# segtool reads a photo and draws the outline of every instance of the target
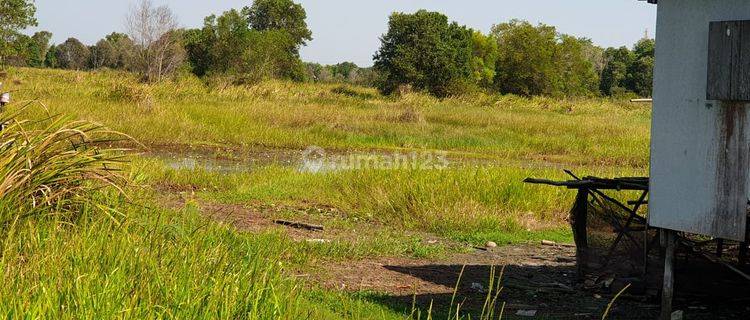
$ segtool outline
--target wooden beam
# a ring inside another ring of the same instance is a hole
[[[588,201],[589,193],[588,189],[579,189],[576,198],[575,203],[571,211],[570,223],[573,230],[574,239],[576,246],[576,256],[579,280],[583,280],[585,277],[585,267],[588,262],[588,245],[587,230],[588,208]]]
[[[664,263],[664,275],[662,292],[661,313],[660,320],[671,320],[671,316],[673,307],[674,287],[674,265],[676,246],[676,233],[671,230],[662,229],[662,235],[665,246]]]

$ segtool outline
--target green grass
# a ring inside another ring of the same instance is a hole
[[[565,218],[574,196],[569,190],[522,184],[524,177],[567,178],[558,170],[538,166],[550,162],[574,166],[584,175],[616,176],[645,175],[647,164],[650,108],[595,98],[562,100],[491,95],[477,95],[439,100],[420,94],[386,98],[367,88],[271,81],[251,87],[210,88],[191,76],[155,85],[138,84],[132,75],[110,71],[88,73],[53,70],[14,69],[7,81],[16,101],[38,99],[52,112],[98,122],[127,134],[154,149],[220,149],[220,156],[230,158],[259,146],[301,149],[314,144],[329,149],[443,150],[460,159],[491,159],[494,166],[455,166],[443,170],[375,169],[304,173],[293,168],[272,165],[249,172],[221,173],[205,170],[167,169],[161,161],[136,158],[132,168],[124,167],[124,194],[114,188],[121,182],[95,183],[103,164],[113,159],[95,153],[82,156],[93,165],[63,176],[65,184],[37,183],[20,197],[10,195],[0,205],[4,217],[14,217],[0,229],[0,291],[0,317],[74,319],[94,318],[355,319],[404,319],[412,313],[410,306],[392,305],[379,293],[353,294],[322,289],[294,275],[314,267],[319,260],[341,261],[380,257],[438,258],[489,241],[505,244],[542,240],[571,241]],[[203,203],[249,206],[321,206],[338,208],[339,215],[291,210],[272,213],[277,217],[312,219],[344,235],[327,244],[296,241],[276,230],[252,233],[207,218],[198,207]],[[51,163],[26,172],[31,179],[55,177],[77,159],[55,162],[65,157],[42,157]],[[44,199],[44,194],[63,194],[62,201],[52,201],[35,216],[20,218],[33,198]],[[23,172],[22,163],[33,163],[40,153],[28,152],[26,158],[4,154],[6,172]],[[184,208],[171,208],[165,200],[178,196],[188,199]],[[40,108],[23,114],[36,120],[47,116]],[[43,124],[35,123],[30,130],[51,135]],[[439,244],[426,243],[428,236],[441,238]],[[6,164],[15,158],[17,167]]]
[[[127,219],[117,222],[98,216],[83,216],[74,226],[50,220],[27,220],[5,233],[0,244],[0,281],[5,284],[0,289],[0,318],[84,319],[120,318],[155,319],[296,319],[310,316],[314,319],[330,319],[349,313],[353,319],[365,314],[384,316],[378,319],[404,319],[399,315],[377,304],[346,294],[321,291],[319,295],[308,295],[304,283],[291,276],[294,271],[306,265],[310,253],[304,245],[294,243],[279,234],[246,234],[205,219],[194,209],[179,211],[139,208],[121,204],[121,208],[127,208]],[[334,303],[320,304],[320,299],[329,295]],[[344,303],[346,310],[337,309]]]
[[[336,207],[350,220],[369,221],[398,229],[432,233],[455,240],[479,244],[492,240],[501,243],[514,243],[541,240],[571,241],[565,219],[575,196],[570,190],[525,184],[521,181],[527,177],[544,177],[565,179],[564,173],[551,169],[522,169],[514,167],[463,167],[440,170],[361,170],[318,173],[302,173],[293,168],[271,166],[250,172],[221,174],[201,169],[191,170],[166,169],[156,161],[145,161],[140,164],[151,173],[153,186],[165,186],[185,190],[197,190],[196,196],[203,201],[233,204],[263,203],[270,204],[294,204],[308,202]],[[604,176],[636,176],[644,173],[639,169],[599,169],[586,173]]]
[[[561,100],[543,97],[530,99],[511,96],[479,95],[439,100],[418,93],[399,98],[382,97],[372,89],[319,84],[302,84],[272,80],[252,87],[208,88],[199,80],[189,76],[156,85],[138,84],[132,75],[111,71],[102,71],[90,73],[52,70],[16,69],[10,72],[12,79],[21,81],[8,89],[18,89],[15,99],[42,99],[52,110],[99,122],[130,135],[149,145],[195,146],[203,145],[245,149],[255,146],[302,148],[312,145],[341,149],[438,149],[466,155],[516,160],[536,160],[589,165],[647,166],[650,107],[596,98]]]

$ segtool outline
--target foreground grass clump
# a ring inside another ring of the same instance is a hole
[[[286,243],[273,236],[243,236],[221,225],[202,220],[195,211],[177,212],[132,208],[121,222],[87,216],[73,226],[49,222],[26,221],[11,229],[1,242],[0,279],[4,284],[0,290],[0,316],[7,318],[84,319],[119,318],[232,318],[259,319],[292,318],[297,308],[298,285],[282,275],[281,253]]]
[[[102,126],[83,121],[72,121],[65,117],[50,117],[40,121],[23,120],[19,118],[26,108],[5,112],[0,117],[3,128],[0,132],[0,221],[5,226],[18,220],[38,215],[52,214],[63,215],[68,218],[82,210],[91,209],[111,211],[102,207],[94,197],[95,191],[103,187],[110,187],[121,190],[127,179],[119,173],[123,162],[122,150],[99,148],[96,144],[108,141],[117,135]]]
[[[480,94],[439,100],[423,94],[407,94],[401,97],[383,97],[373,89],[349,86],[269,81],[250,87],[212,87],[195,78],[187,76],[155,85],[138,84],[133,75],[113,71],[81,72],[54,70],[17,69],[12,72],[22,83],[11,89],[20,89],[18,99],[42,97],[56,111],[99,122],[130,135],[150,146],[220,146],[242,149],[259,146],[303,149],[311,145],[337,149],[438,149],[466,155],[518,160],[531,160],[589,165],[610,165],[643,167],[647,165],[650,107],[599,98],[530,98]]]

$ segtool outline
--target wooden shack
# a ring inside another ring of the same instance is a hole
[[[745,240],[748,196],[750,150],[748,141],[750,101],[750,0],[658,0],[656,63],[654,74],[654,97],[651,156],[649,224],[655,227],[740,241]]]
[[[650,187],[648,222],[650,226],[665,230],[665,268],[663,305],[666,319],[671,308],[672,270],[676,232],[704,235],[715,239],[740,241],[740,254],[746,254],[748,234],[747,222],[750,193],[750,60],[750,0],[648,0],[657,5],[656,52],[651,152]]]
[[[642,275],[647,282],[660,272],[650,266],[653,260],[664,266],[662,279],[662,319],[671,319],[675,252],[681,249],[683,257],[693,256],[700,257],[748,280],[748,258],[750,187],[750,0],[647,0],[656,5],[657,15],[650,177],[605,179],[594,177],[579,177],[569,171],[572,181],[556,181],[529,179],[525,182],[562,186],[579,191],[571,214],[571,222],[578,252],[579,275],[583,275],[591,262],[599,269],[641,261]],[[637,200],[623,202],[605,192],[619,192],[625,190],[638,191],[640,195]],[[601,222],[606,222],[614,232],[607,233]],[[726,254],[725,249],[730,247],[732,255]]]

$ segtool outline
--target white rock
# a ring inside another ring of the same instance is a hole
[[[480,283],[472,283],[471,285],[471,289],[476,291],[480,293],[483,293],[484,291],[484,286]]]
[[[490,241],[489,240],[486,244],[486,247],[489,248],[496,248],[498,246],[497,243]]]

